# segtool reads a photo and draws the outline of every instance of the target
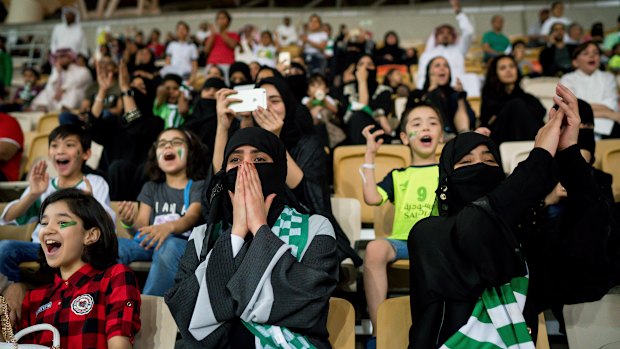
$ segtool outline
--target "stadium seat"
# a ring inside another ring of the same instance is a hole
[[[37,127],[37,132],[41,134],[48,134],[57,127],[59,126],[59,118],[58,120],[59,114],[57,113],[49,113],[44,115],[38,120]]]
[[[25,172],[29,172],[33,165],[37,163],[40,160],[48,160],[48,140],[49,134],[39,134],[32,138],[29,150],[25,168]],[[48,172],[51,178],[52,177],[56,176],[55,170],[48,161]]]
[[[409,342],[409,330],[412,324],[410,306],[410,296],[399,297],[387,299],[379,305],[378,309],[376,335],[377,333],[377,349],[407,349]]]
[[[16,225],[6,225],[0,226],[1,233],[0,236],[0,240],[8,240],[27,241],[31,241],[31,236],[37,223],[32,223],[30,224],[18,226]],[[0,202],[0,215],[6,207],[7,202]]]
[[[363,200],[362,181],[359,171],[360,166],[365,162],[364,157],[366,149],[366,145],[356,145],[352,146],[340,146],[334,149],[334,187],[335,197],[344,197],[355,198],[360,201],[362,209],[362,223],[372,223],[374,219],[373,208],[365,204]],[[402,145],[383,145],[378,151],[375,162],[376,167],[375,172],[375,179],[378,181],[382,180],[392,169],[399,168],[403,168],[409,166],[411,162],[411,156],[409,147]]]
[[[534,147],[534,141],[516,141],[514,142],[504,142],[500,144],[500,155],[503,167],[504,172],[508,174],[512,173],[519,163],[527,158],[529,154]]]
[[[620,341],[620,287],[616,287],[611,290],[599,301],[564,306],[563,310],[569,347],[572,349],[604,348],[608,344]],[[612,348],[618,348],[617,345]]]
[[[341,198],[331,197],[332,212],[351,243],[351,247],[355,249],[356,241],[360,240],[361,230],[361,207],[360,203],[357,199],[349,198]],[[357,269],[349,257],[340,263],[341,278],[339,279],[338,288],[345,291],[354,292],[357,290]]]
[[[620,202],[620,147],[616,148],[608,149],[602,157],[601,162],[602,171],[609,173],[613,176],[613,180],[612,187],[614,195],[614,202]]]
[[[595,161],[593,166],[598,169],[602,169],[602,160],[607,151],[613,149],[620,149],[620,139],[603,139],[596,142],[595,157]]]
[[[329,335],[329,341],[333,349],[355,349],[355,312],[353,306],[347,300],[335,297],[331,297],[329,303],[329,309],[327,321],[327,328]]]
[[[145,295],[141,295],[141,302],[140,316],[142,324],[141,328],[135,338],[133,347],[136,349],[166,349],[173,348],[175,344],[177,332],[177,326],[171,313],[164,301],[163,297]]]

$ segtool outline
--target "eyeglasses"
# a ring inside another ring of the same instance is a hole
[[[180,147],[187,143],[186,142],[186,141],[180,138],[174,138],[171,140],[161,140],[157,142],[156,141],[156,146],[158,149],[162,149],[166,147],[169,143],[172,147]]]

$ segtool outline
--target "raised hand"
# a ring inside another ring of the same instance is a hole
[[[236,114],[229,106],[231,103],[242,102],[242,100],[233,98],[228,98],[228,96],[233,95],[237,93],[237,91],[230,89],[221,89],[216,92],[216,107],[218,122],[218,127],[221,127],[227,130],[230,128],[232,120]]]
[[[82,179],[86,187],[83,191],[85,194],[90,195],[92,196],[93,190],[92,185],[87,176],[83,176],[83,178]]]
[[[553,108],[551,108],[549,114],[549,121],[544,126],[540,128],[535,138],[535,142],[534,146],[547,150],[554,157],[558,147],[562,124],[565,118],[564,109],[558,109],[557,111]]]
[[[244,173],[245,180],[244,181],[245,202],[246,206],[247,221],[248,229],[255,235],[260,227],[267,224],[267,215],[270,207],[276,195],[272,193],[265,198],[262,192],[261,183],[256,169],[254,163],[247,163]]]
[[[564,113],[565,118],[560,136],[558,147],[559,151],[566,149],[572,145],[577,144],[578,140],[580,125],[581,121],[579,113],[578,102],[576,96],[567,88],[561,84],[556,85],[556,93],[558,95],[554,97],[554,101]]]
[[[259,106],[252,114],[254,116],[255,120],[260,127],[274,134],[279,137],[284,124],[284,121],[279,118],[274,114],[270,111]]]
[[[237,175],[235,185],[235,192],[228,191],[233,207],[233,225],[231,231],[232,234],[245,238],[249,230],[247,223],[247,218],[245,196],[245,179],[246,181],[245,172],[246,164],[242,162],[237,168]]]
[[[366,68],[362,67],[358,67],[355,71],[355,77],[358,83],[361,82],[366,82],[368,77],[368,71]]]
[[[376,154],[378,150],[385,140],[376,138],[386,133],[381,129],[371,133],[371,129],[375,127],[374,125],[367,125],[362,131],[362,135],[367,139],[366,146],[366,151],[372,154]]]
[[[49,183],[49,176],[47,172],[47,164],[45,160],[40,160],[30,171],[30,175],[28,179],[29,184],[30,192],[35,195],[40,195],[46,191],[48,187]]]
[[[95,65],[96,69],[96,73],[98,86],[100,90],[104,91],[108,91],[108,89],[112,86],[113,80],[113,72],[104,72],[103,70],[101,61],[97,61]]]

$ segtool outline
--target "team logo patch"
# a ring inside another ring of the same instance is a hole
[[[85,315],[89,313],[92,309],[94,305],[94,301],[93,297],[89,294],[85,294],[75,298],[72,302],[71,307],[72,311],[77,315]]]

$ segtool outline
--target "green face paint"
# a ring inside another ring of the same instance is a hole
[[[412,140],[416,138],[419,132],[417,131],[410,131],[412,132],[408,132],[407,135],[410,140]]]
[[[179,148],[177,151],[177,153],[180,159],[182,160],[184,156],[184,148]]]
[[[59,225],[61,229],[64,228],[72,226],[77,225],[77,222],[75,221],[70,221],[66,222],[63,222],[59,224]]]

